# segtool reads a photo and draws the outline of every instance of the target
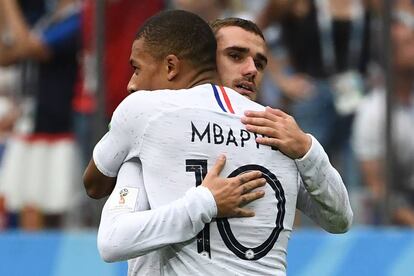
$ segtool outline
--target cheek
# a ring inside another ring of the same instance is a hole
[[[237,72],[240,72],[240,70],[239,66],[233,63],[229,62],[224,62],[226,63],[218,64],[218,72],[221,78],[224,79],[232,79],[236,77],[237,75],[241,75],[241,74]]]
[[[222,70],[220,71],[219,72],[219,76],[222,81],[222,83],[224,86],[231,87],[234,77],[231,70]]]
[[[153,83],[147,74],[143,73],[142,72],[136,80],[137,88],[138,86],[139,90],[154,90]]]

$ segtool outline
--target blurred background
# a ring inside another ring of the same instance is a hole
[[[81,178],[96,142],[104,134],[113,111],[127,94],[126,86],[132,73],[129,64],[130,48],[136,32],[145,19],[161,10],[178,8],[195,12],[206,20],[234,16],[252,20],[264,31],[269,49],[270,59],[260,91],[259,102],[285,111],[294,116],[301,128],[315,136],[322,144],[341,175],[349,192],[354,213],[354,228],[346,235],[332,235],[319,230],[310,220],[298,213],[288,252],[288,275],[414,275],[414,4],[413,0],[209,0],[0,0],[0,275],[27,275],[28,267],[33,272],[28,275],[126,275],[126,263],[106,264],[100,260],[96,247],[96,232],[104,200],[98,201],[89,199],[84,191]],[[26,264],[18,268],[17,262]]]

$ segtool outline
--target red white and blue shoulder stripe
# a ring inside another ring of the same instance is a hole
[[[218,86],[220,90],[220,93],[218,90],[216,85],[212,84],[211,84],[213,89],[215,98],[219,107],[220,107],[223,112],[235,114],[230,100],[223,86]]]

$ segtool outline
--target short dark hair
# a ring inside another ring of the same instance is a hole
[[[216,55],[217,45],[215,37],[210,27],[203,19],[196,15],[187,11],[179,10],[167,10],[159,13],[149,18],[141,27],[136,35],[136,39],[143,38],[146,49],[154,58],[163,58],[170,54],[174,54],[179,58],[185,59],[191,62],[194,66],[211,67],[216,68]]]
[[[219,30],[224,27],[228,27],[233,26],[239,27],[247,31],[255,34],[259,36],[265,41],[265,38],[262,32],[258,26],[254,23],[252,21],[239,18],[229,17],[230,18],[219,19],[213,20],[215,21],[210,22],[210,26],[212,29],[215,35],[216,35]]]

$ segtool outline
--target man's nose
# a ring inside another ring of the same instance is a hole
[[[258,71],[255,63],[253,58],[252,57],[248,57],[245,62],[243,69],[243,73],[242,71],[243,76],[248,76],[253,78],[257,75]]]
[[[132,75],[132,76],[129,82],[128,81],[127,90],[129,94],[130,94],[136,91],[137,91],[136,81],[135,83],[134,79],[134,75]]]

